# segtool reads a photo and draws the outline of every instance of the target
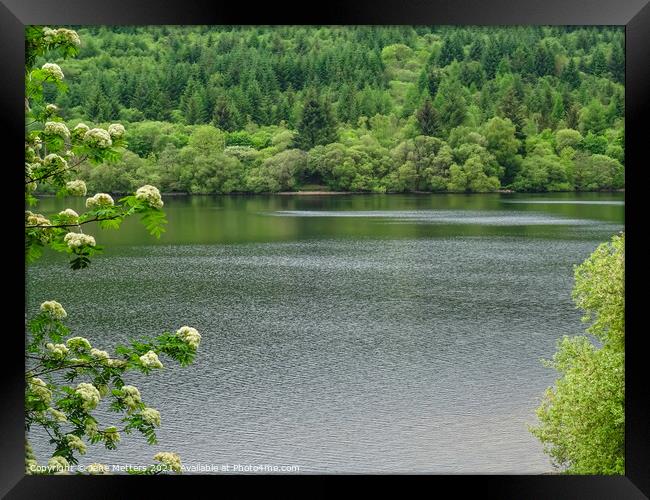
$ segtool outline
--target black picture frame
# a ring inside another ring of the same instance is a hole
[[[572,25],[623,25],[626,33],[626,181],[625,204],[626,248],[626,323],[626,472],[625,476],[522,475],[504,476],[426,476],[437,483],[433,492],[446,485],[461,493],[472,485],[481,489],[481,496],[499,498],[598,498],[617,499],[650,497],[650,412],[646,355],[643,344],[647,331],[638,326],[643,297],[631,291],[641,279],[643,257],[641,211],[646,133],[642,123],[650,114],[650,3],[646,0],[547,0],[541,3],[534,0],[368,0],[349,2],[334,0],[315,5],[292,6],[271,2],[259,5],[231,2],[227,4],[205,0],[129,0],[0,0],[0,112],[3,134],[9,145],[2,161],[9,184],[21,182],[22,172],[14,165],[22,163],[24,132],[24,26],[34,24],[56,25],[239,24],[309,24],[326,25],[357,24]],[[7,327],[4,333],[2,370],[3,408],[0,414],[0,444],[1,448],[0,495],[10,498],[128,498],[134,484],[161,490],[168,494],[189,494],[189,481],[236,481],[242,492],[251,480],[259,481],[261,476],[160,476],[150,477],[114,476],[24,476],[24,341],[18,332],[25,327],[19,306],[4,310],[16,328]],[[4,266],[15,271],[14,281],[6,281],[5,290],[25,290],[24,254],[20,244],[14,244]],[[19,242],[23,237],[23,192],[17,189],[9,211],[13,224],[5,232],[5,241]],[[273,476],[272,480],[286,486],[296,481],[303,482],[306,476]],[[403,484],[406,476],[393,476]]]

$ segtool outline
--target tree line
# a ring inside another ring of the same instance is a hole
[[[624,32],[618,27],[317,27],[157,26],[153,27],[79,27],[83,42],[78,58],[61,61],[62,70],[73,77],[67,93],[56,96],[55,102],[67,112],[66,121],[103,125],[116,121],[127,124],[129,152],[118,162],[82,172],[91,190],[127,191],[148,182],[168,191],[199,193],[270,192],[309,188],[369,192],[403,192],[426,191],[481,192],[507,188],[519,191],[613,190],[624,187]]]

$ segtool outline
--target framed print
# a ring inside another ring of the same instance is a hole
[[[646,498],[650,493],[648,402],[639,296],[631,288],[640,281],[644,127],[650,84],[650,8],[645,1],[462,2],[329,2],[310,12],[272,6],[215,5],[199,0],[159,3],[4,1],[0,4],[1,98],[8,152],[25,165],[22,208],[9,211],[6,268],[17,271],[6,289],[24,288],[24,309],[7,307],[7,314],[26,335],[6,334],[1,490],[8,498],[116,496],[134,484],[180,490],[182,477],[239,481],[270,476],[287,483],[313,476],[419,477],[462,489],[469,480],[495,498]]]

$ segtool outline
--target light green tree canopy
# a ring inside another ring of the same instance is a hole
[[[530,430],[543,444],[545,450],[559,469],[571,474],[624,474],[624,414],[625,389],[624,364],[625,311],[624,302],[625,242],[624,233],[613,237],[611,241],[600,245],[584,263],[576,267],[573,297],[577,306],[585,312],[583,319],[588,325],[587,332],[593,336],[594,342],[586,335],[566,336],[559,341],[557,351],[547,365],[557,370],[560,375],[554,386],[547,389],[537,412],[539,424]]]

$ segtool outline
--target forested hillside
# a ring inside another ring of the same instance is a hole
[[[421,191],[483,192],[506,188],[522,191],[591,190],[623,188],[624,181],[624,33],[621,27],[176,27],[77,27],[83,45],[78,57],[59,62],[69,84],[68,92],[57,95],[54,87],[45,101],[57,103],[73,125],[78,122],[100,125],[119,122],[126,126],[129,150],[119,163],[86,168],[82,173],[92,191],[131,191],[143,184],[155,184],[165,191],[201,193],[262,192],[318,188],[342,191],[392,192]]]

